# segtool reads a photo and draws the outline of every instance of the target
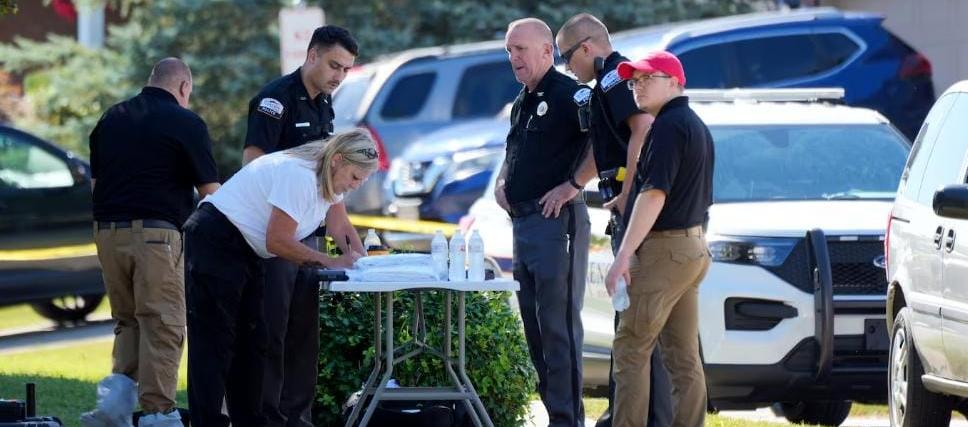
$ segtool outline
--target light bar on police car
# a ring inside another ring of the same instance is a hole
[[[713,102],[717,101],[730,102],[739,100],[784,102],[804,102],[824,100],[834,100],[839,101],[843,99],[845,93],[843,88],[789,88],[767,89],[685,89],[685,95],[689,97],[691,101]]]

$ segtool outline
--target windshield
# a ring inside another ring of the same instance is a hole
[[[893,199],[899,178],[910,148],[905,139],[887,125],[797,125],[789,126],[710,126],[715,145],[714,202],[737,202],[775,200],[828,200]]]
[[[361,72],[351,73],[342,83],[333,95],[333,108],[335,112],[334,122],[334,126],[338,128],[355,126],[361,119],[365,111],[360,111],[361,102],[373,76],[372,72],[359,71]]]

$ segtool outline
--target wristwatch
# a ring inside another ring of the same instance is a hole
[[[569,181],[570,185],[574,187],[577,190],[582,190],[583,188],[582,186],[578,184],[573,175],[570,178],[569,176]]]

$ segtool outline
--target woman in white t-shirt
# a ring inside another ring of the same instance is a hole
[[[378,154],[372,136],[364,130],[354,130],[284,151],[262,156],[242,168],[215,193],[203,200],[199,208],[185,224],[186,280],[189,348],[189,403],[194,424],[212,426],[240,425],[264,425],[265,419],[261,411],[262,365],[267,343],[263,311],[263,258],[280,257],[300,265],[330,268],[349,268],[361,254],[349,253],[334,259],[299,242],[310,235],[326,217],[329,207],[360,186],[378,166]],[[230,417],[220,414],[224,397]]]

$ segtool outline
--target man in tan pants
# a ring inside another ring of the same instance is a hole
[[[673,398],[675,409],[672,425],[680,427],[699,427],[703,425],[706,405],[705,383],[698,342],[698,288],[711,263],[702,229],[712,200],[714,149],[711,134],[703,122],[688,106],[688,99],[682,95],[686,80],[680,61],[669,52],[655,52],[636,62],[622,62],[617,69],[620,78],[629,82],[639,108],[655,116],[655,120],[646,138],[646,144],[637,166],[634,203],[628,204],[625,216],[629,221],[621,246],[605,281],[609,294],[614,293],[617,280],[622,279],[628,283],[630,306],[621,315],[613,346],[616,388],[613,426],[619,427],[645,427],[649,412],[651,355],[657,340],[661,340],[665,362],[674,386]]]
[[[193,210],[193,188],[203,197],[219,189],[218,177],[204,120],[186,108],[193,87],[189,67],[178,58],[167,58],[155,65],[147,85],[140,94],[110,108],[102,117],[90,135],[95,242],[113,317],[116,321],[112,373],[102,384],[107,393],[99,393],[98,408],[81,416],[84,426],[129,425],[133,404],[127,396],[134,381],[138,384],[138,401],[144,414],[138,426],[181,426],[181,421],[174,410],[178,370],[185,338],[186,313],[185,309],[183,248],[180,229]]]

